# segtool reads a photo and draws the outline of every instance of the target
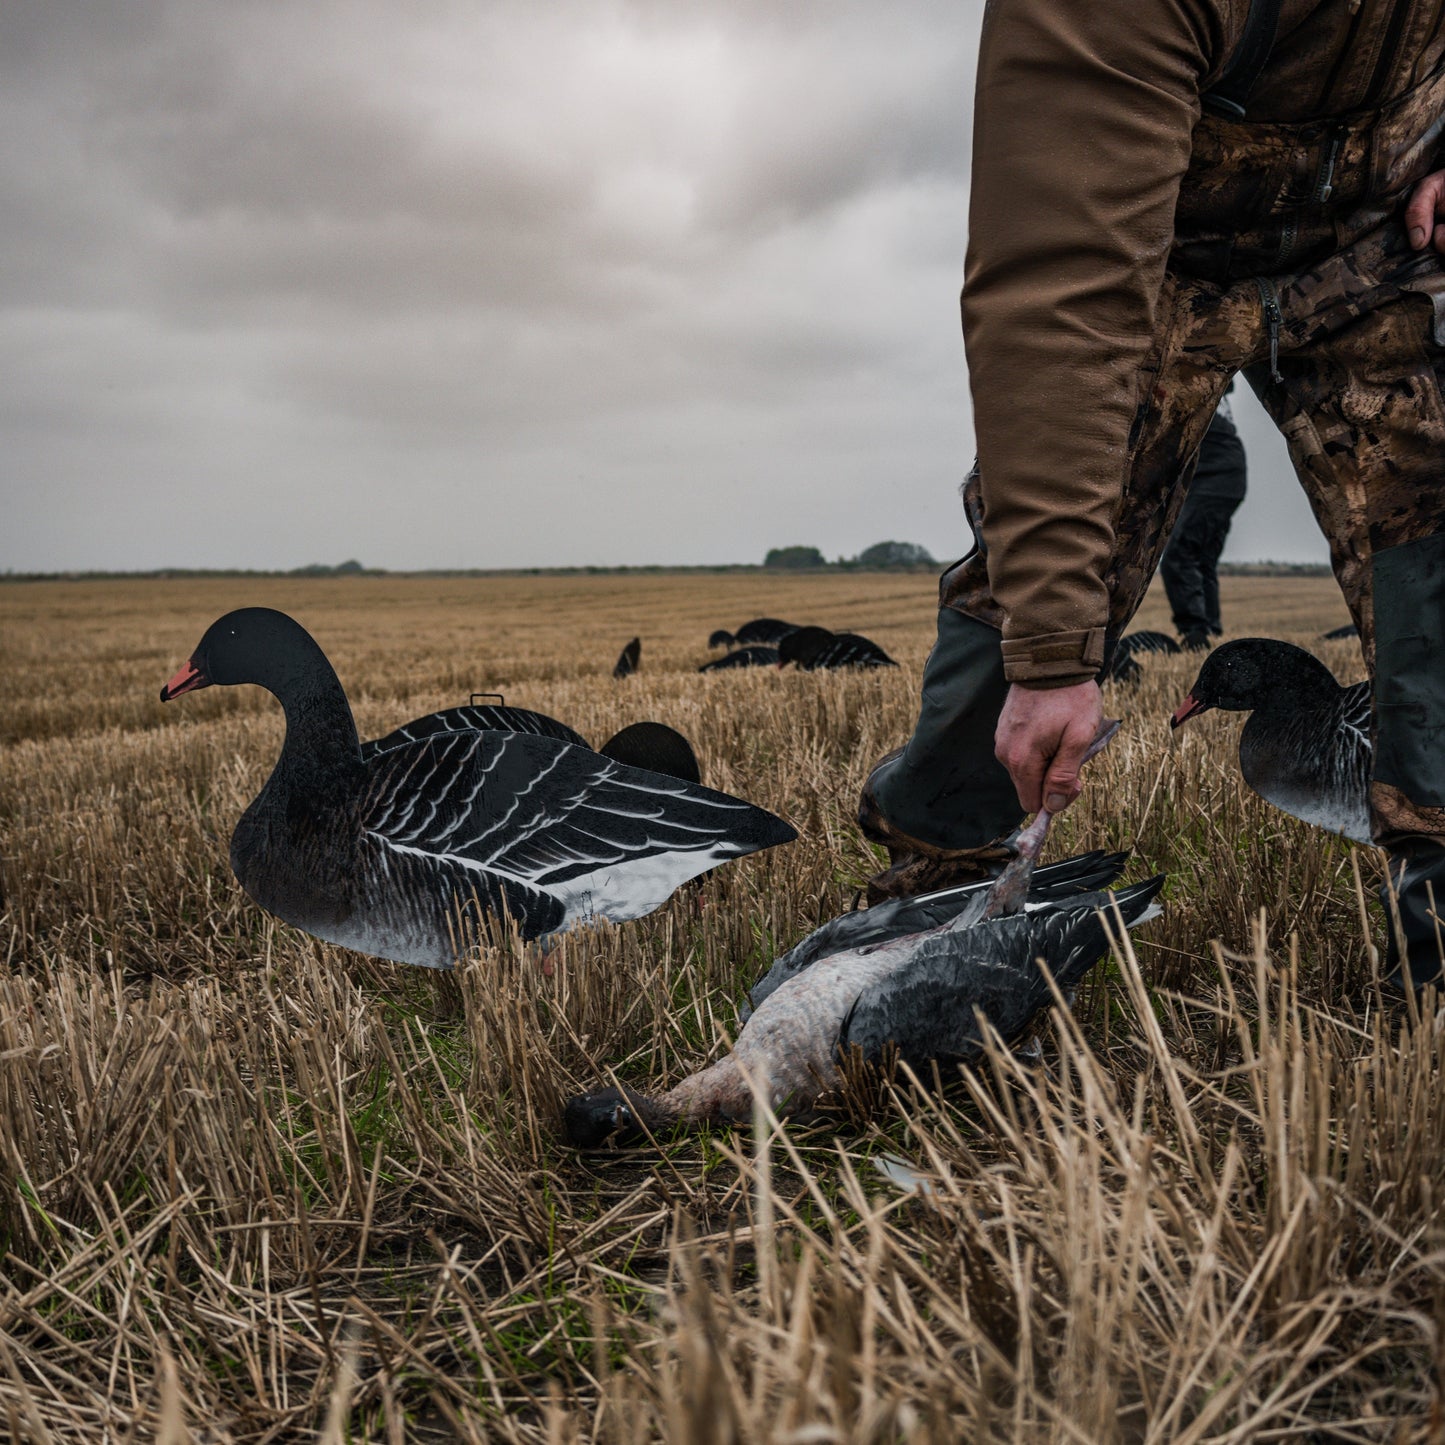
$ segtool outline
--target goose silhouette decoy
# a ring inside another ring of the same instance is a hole
[[[245,891],[266,910],[323,940],[392,960],[445,969],[486,934],[489,919],[506,913],[529,940],[595,920],[625,921],[653,911],[682,883],[729,859],[789,841],[796,830],[773,814],[737,798],[615,761],[557,738],[525,732],[445,731],[364,756],[342,684],[316,641],[294,619],[271,609],[247,608],[225,615],[208,629],[192,656],[161,691],[162,702],[210,685],[257,684],[274,693],[286,713],[286,734],[280,757],[264,787],[242,816],[231,839],[230,862]]]
[[[777,666],[779,662],[778,648],[759,645],[751,645],[739,648],[700,666],[698,672],[703,673],[752,667]]]
[[[694,784],[701,784],[701,770],[695,753],[687,739],[675,729],[654,721],[642,721],[623,728],[598,749],[599,753],[627,766],[660,774]]]
[[[853,633],[834,633],[824,628],[811,626],[797,629],[783,638],[778,647],[780,665],[794,664],[802,671],[829,670],[843,668],[897,667],[897,663],[883,649],[866,637]]]
[[[640,638],[635,637],[626,644],[618,658],[613,670],[613,678],[620,679],[630,675],[637,671],[640,658],[641,646]]]
[[[1277,639],[1242,638],[1221,645],[1205,661],[1188,695],[1170,718],[1172,729],[1210,709],[1251,712],[1238,741],[1240,766],[1246,783],[1268,802],[1295,817],[1362,843],[1370,843],[1369,784],[1373,761],[1371,734],[1372,690],[1368,681],[1342,688],[1326,666],[1306,650]]]
[[[730,649],[734,646],[736,640],[731,632],[725,629],[715,629],[709,636],[707,644],[709,650],[714,650],[720,647]]]
[[[762,617],[751,620],[739,628],[734,638],[734,643],[740,647],[754,645],[777,646],[786,635],[797,630],[797,625],[775,618]]]
[[[879,1063],[892,1051],[918,1073],[933,1061],[969,1062],[983,1050],[983,1020],[1008,1043],[1023,1038],[1053,997],[1049,979],[1066,995],[1109,948],[1109,935],[1099,910],[1116,905],[1127,928],[1154,916],[1153,901],[1165,881],[1162,875],[1116,892],[1066,890],[1117,876],[1119,859],[1092,853],[1059,865],[1052,881],[1065,896],[1029,901],[1036,860],[1049,829],[1050,815],[1044,810],[1017,836],[1015,861],[991,885],[946,890],[925,900],[902,900],[870,926],[867,912],[830,921],[777,962],[754,989],[755,1006],[729,1055],[657,1097],[615,1088],[574,1097],[564,1108],[564,1128],[575,1147],[594,1148],[616,1134],[625,1140],[673,1128],[749,1118],[755,1085],[779,1114],[802,1112],[841,1083],[840,1063],[856,1046],[866,1062]],[[1086,756],[1095,754],[1117,732],[1118,722],[1108,721]],[[918,931],[894,932],[920,923]]]

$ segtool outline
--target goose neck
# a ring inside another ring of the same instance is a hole
[[[307,771],[313,775],[345,777],[355,772],[361,763],[359,737],[349,703],[338,678],[328,665],[324,675],[312,675],[275,691],[283,707],[287,726],[283,757],[305,758]]]

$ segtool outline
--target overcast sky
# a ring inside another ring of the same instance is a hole
[[[957,302],[965,247],[972,83],[981,0],[578,0],[87,0],[3,0],[0,28],[0,569],[284,567],[354,558],[386,568],[760,561],[770,545],[811,544],[836,557],[889,537],[920,542],[944,560],[965,547],[956,489],[973,451]],[[1251,398],[1240,406],[1255,482],[1227,555],[1314,560],[1325,554],[1268,423]]]

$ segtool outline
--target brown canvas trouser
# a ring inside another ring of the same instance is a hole
[[[1143,372],[1106,580],[1110,604],[1103,663],[1141,602],[1184,499],[1200,441],[1233,374],[1242,370],[1287,440],[1293,462],[1330,547],[1333,569],[1359,628],[1366,665],[1374,678],[1377,650],[1389,657],[1376,688],[1376,770],[1371,796],[1375,837],[1387,846],[1420,837],[1445,843],[1445,541],[1445,502],[1445,268],[1437,252],[1411,252],[1402,229],[1403,206],[1414,183],[1444,164],[1445,74],[1444,70],[1382,111],[1291,126],[1230,121],[1206,114],[1199,124],[1176,218],[1176,240],[1159,303],[1156,341]],[[892,827],[935,848],[970,849],[1009,834],[1023,816],[992,753],[992,728],[1006,691],[998,649],[1002,615],[989,590],[977,473],[965,485],[965,505],[978,546],[942,577],[940,640],[925,672],[920,724],[901,755],[876,767],[864,798],[876,838]]]

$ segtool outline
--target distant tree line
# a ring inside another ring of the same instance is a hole
[[[853,558],[839,557],[835,564],[829,564],[819,548],[807,546],[792,546],[769,549],[762,564],[769,569],[799,570],[825,567],[831,565],[842,568],[881,569],[908,569],[937,566],[936,562],[927,549],[915,543],[888,540],[872,544]]]
[[[288,575],[310,577],[322,577],[352,575],[363,575],[369,570],[357,559],[349,559],[337,565],[311,564],[293,569]]]

